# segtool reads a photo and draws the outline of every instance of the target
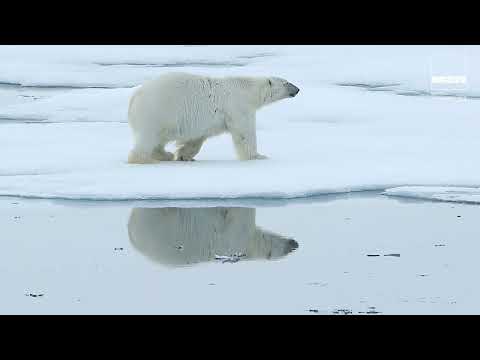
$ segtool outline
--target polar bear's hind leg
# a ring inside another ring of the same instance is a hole
[[[152,158],[158,161],[170,161],[174,159],[174,154],[173,154],[164,150],[165,145],[163,144],[159,144],[153,149],[152,154]]]
[[[173,154],[169,153],[164,150],[164,144],[158,142],[158,137],[151,135],[145,136],[145,134],[137,135],[135,141],[135,147],[130,151],[128,159],[128,163],[147,164],[153,163],[157,163],[161,161],[166,161],[173,160]]]
[[[151,157],[151,155],[136,148],[135,148],[130,151],[130,152],[128,156],[128,163],[133,164],[146,164],[158,162]]]
[[[177,143],[177,150],[175,154],[175,160],[180,161],[194,161],[194,158],[198,153],[205,139],[204,137],[192,140],[182,143]]]

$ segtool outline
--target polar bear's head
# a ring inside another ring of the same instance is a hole
[[[300,90],[296,86],[284,79],[276,77],[270,77],[268,78],[264,78],[262,82],[263,104],[266,105],[280,100],[285,98],[292,97],[296,96]]]

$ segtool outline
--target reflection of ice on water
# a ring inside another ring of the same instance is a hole
[[[129,237],[134,248],[154,261],[166,265],[185,265],[218,260],[222,262],[235,262],[246,259],[274,259],[283,257],[297,248],[298,244],[295,240],[262,229],[256,226],[255,208],[215,207],[207,208],[134,208],[131,213],[128,225]]]

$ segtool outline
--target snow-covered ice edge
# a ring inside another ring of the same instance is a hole
[[[284,193],[280,192],[251,193],[227,194],[223,195],[213,193],[209,194],[188,195],[164,194],[153,195],[105,194],[98,195],[84,194],[58,193],[33,193],[18,191],[0,191],[0,197],[12,197],[30,199],[46,199],[57,200],[80,201],[124,202],[137,201],[171,201],[175,202],[190,201],[203,201],[214,202],[218,201],[222,202],[231,200],[236,201],[240,200],[249,204],[256,201],[297,200],[307,200],[316,198],[322,196],[343,195],[352,193],[375,192],[386,190],[386,186],[374,186],[361,186],[349,188],[337,189],[321,189],[302,192]]]
[[[401,186],[387,189],[382,194],[390,196],[436,201],[472,204],[480,204],[480,187],[439,186]]]

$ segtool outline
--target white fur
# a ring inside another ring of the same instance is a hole
[[[236,254],[244,254],[246,259],[276,259],[286,255],[298,247],[298,243],[294,240],[262,229],[256,226],[256,213],[254,208],[230,208],[213,207],[209,208],[136,208],[132,209],[128,224],[128,231],[130,240],[133,247],[152,260],[165,265],[184,265],[212,261],[216,255],[230,256]]]
[[[256,129],[256,112],[260,107],[287,97],[292,96],[292,85],[285,80],[278,78],[236,77],[214,78],[184,73],[168,73],[145,83],[131,96],[128,113],[129,124],[133,132],[135,145],[129,155],[128,163],[153,163],[161,161],[176,160],[191,161],[200,150],[203,143],[207,138],[227,132],[231,134],[238,157],[242,160],[260,159],[267,158],[257,152]],[[175,155],[164,151],[165,144],[176,141],[177,150]]]

